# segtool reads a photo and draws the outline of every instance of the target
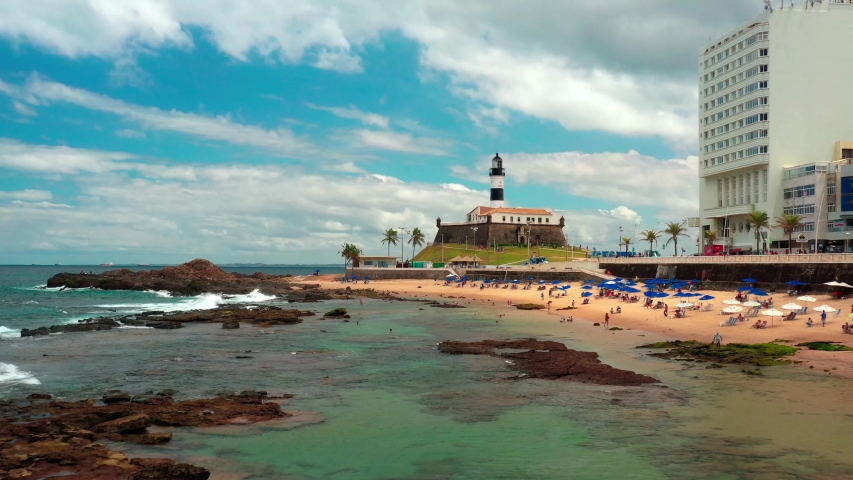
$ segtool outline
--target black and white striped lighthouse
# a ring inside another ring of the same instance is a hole
[[[491,188],[490,201],[490,207],[495,208],[501,208],[505,206],[504,199],[504,189],[505,171],[502,165],[502,158],[496,153],[495,157],[492,160],[491,168],[489,172]]]

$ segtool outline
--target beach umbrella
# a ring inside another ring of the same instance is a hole
[[[769,296],[769,294],[762,290],[758,289],[753,289],[748,292],[749,293],[756,296]]]
[[[686,297],[690,297],[693,296],[688,293],[683,293],[683,292],[681,293],[677,293],[672,296],[680,298]]]
[[[727,313],[737,313],[743,311],[743,308],[736,306],[733,305],[722,309],[722,312]]]
[[[602,282],[602,285],[614,285],[618,283],[619,282],[613,281],[615,280],[612,280],[608,281]]]
[[[850,285],[844,282],[841,282],[837,285],[839,286],[849,288],[853,288],[853,285]]]
[[[833,312],[837,311],[836,309],[830,306],[826,305],[822,305],[817,307],[816,307],[812,310],[823,312]]]
[[[831,286],[840,286],[842,285],[838,282],[833,281],[829,282],[824,283],[824,285]]]
[[[512,283],[517,284],[521,282],[517,279],[513,280],[512,279]]]
[[[455,278],[456,276],[457,275],[450,274],[445,277],[447,278]]]
[[[536,279],[535,278],[531,276],[527,276],[529,277],[526,277],[526,280],[532,281]]]
[[[705,295],[698,299],[701,301],[706,301],[715,299],[715,297],[710,295]]]
[[[631,287],[626,287],[621,290],[627,293],[640,293],[641,291],[641,290]]]
[[[724,300],[722,303],[729,305],[739,305],[741,302],[735,299],[726,299],[728,300]]]
[[[807,302],[815,302],[816,300],[816,298],[809,296],[800,296],[802,297],[798,297],[797,300]]]
[[[744,302],[742,305],[746,307],[756,307],[761,306],[761,303],[754,301],[746,301],[748,302]]]
[[[585,285],[581,287],[581,288],[585,290],[589,290],[593,289],[593,287],[589,285]]]
[[[483,283],[488,284],[492,283],[491,282],[491,280],[487,279],[483,281]]]
[[[561,284],[563,282],[559,280],[555,280],[551,282],[552,284],[557,285]]]
[[[591,284],[595,283],[595,281],[590,279],[589,279],[584,282],[586,284]]]
[[[676,307],[681,308],[690,308],[694,307],[694,304],[689,302],[683,302],[676,304]]]
[[[594,295],[590,292],[585,292],[581,294],[581,297],[588,297]]]
[[[778,310],[774,309],[765,310],[765,311],[760,313],[763,315],[772,317],[771,318],[771,324],[773,324],[773,317],[781,317],[785,315],[784,313]]]
[[[649,298],[653,298],[657,297],[656,293],[654,292],[648,291],[643,293],[644,296]]]
[[[669,294],[662,292],[658,292],[657,294],[656,292],[656,297],[659,298],[664,298],[669,297]]]
[[[620,282],[624,280],[623,278],[619,277],[615,278],[614,277],[613,281]]]
[[[546,282],[545,280],[541,280],[537,283],[540,285],[545,284]]]
[[[750,277],[743,279],[742,282],[747,283],[758,283],[758,280],[757,280],[753,278]]]
[[[801,282],[797,280],[793,280],[785,283],[788,285],[795,286],[804,286],[808,284]]]
[[[803,307],[800,305],[793,303],[784,304],[781,308],[785,310],[801,310]]]
[[[747,291],[752,289],[753,288],[749,286],[739,287],[738,291]]]

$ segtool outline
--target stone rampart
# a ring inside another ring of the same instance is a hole
[[[467,239],[467,244],[488,247],[495,245],[527,245],[526,224],[480,223],[478,224],[439,224],[437,233],[433,243],[436,245],[453,243],[460,244],[465,244]],[[531,225],[530,238],[531,246],[540,245],[566,246],[566,242],[562,228],[558,225],[537,225]],[[477,227],[476,233],[471,227]]]
[[[355,275],[361,277],[366,275],[370,276],[371,280],[444,280],[450,271],[444,268],[428,269],[402,268],[355,268],[350,275]]]

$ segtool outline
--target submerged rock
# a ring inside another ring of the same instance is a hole
[[[777,365],[791,362],[783,358],[795,355],[797,349],[793,347],[774,343],[754,344],[740,344],[736,343],[724,344],[718,347],[714,344],[708,344],[695,341],[671,341],[638,346],[637,348],[660,350],[666,350],[662,352],[650,353],[651,356],[668,359],[688,360],[712,362],[719,364],[753,364],[759,366]]]
[[[450,341],[440,343],[438,349],[440,353],[488,355],[511,360],[513,368],[522,371],[528,378],[540,378],[556,380],[566,380],[607,385],[636,386],[660,382],[654,378],[629,371],[618,369],[602,363],[598,359],[598,354],[594,352],[584,352],[568,349],[564,344],[553,341],[541,341],[534,339],[521,339],[508,341],[488,340],[477,342],[456,342]],[[499,350],[524,350],[520,352],[499,352]]]

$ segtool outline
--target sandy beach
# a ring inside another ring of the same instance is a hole
[[[632,303],[592,296],[588,305],[583,305],[581,283],[573,282],[565,297],[549,298],[548,291],[537,291],[535,284],[532,290],[491,288],[446,286],[441,282],[430,280],[372,280],[369,285],[349,284],[353,289],[370,287],[380,291],[389,291],[400,296],[455,302],[465,306],[474,306],[497,309],[496,316],[503,310],[518,311],[507,302],[515,304],[531,303],[545,305],[551,301],[551,311],[543,310],[522,312],[533,322],[553,322],[556,328],[560,328],[560,319],[571,316],[575,322],[603,323],[605,314],[621,306],[622,313],[610,315],[610,327],[658,333],[673,339],[711,341],[718,331],[726,343],[763,343],[781,339],[792,345],[805,342],[823,341],[838,342],[853,347],[853,335],[842,334],[842,324],[852,321],[847,316],[853,308],[853,299],[833,300],[829,295],[813,295],[817,302],[802,302],[784,293],[772,295],[776,310],[786,303],[795,303],[809,307],[809,313],[798,315],[795,321],[783,321],[778,317],[774,318],[759,316],[733,326],[719,326],[733,314],[720,315],[720,310],[727,305],[721,302],[735,297],[736,292],[702,290],[701,293],[715,297],[711,312],[688,311],[686,317],[674,319],[665,317],[662,309],[647,309],[642,302]],[[853,352],[824,352],[803,349],[795,358],[804,367],[853,378]],[[842,312],[837,317],[834,312],[828,313],[826,327],[820,325],[820,312],[812,311],[814,307],[826,304]],[[321,288],[340,288],[341,284],[332,276],[319,277]],[[686,300],[671,297],[663,299],[673,312],[675,304]],[[751,328],[757,319],[769,321],[766,329]],[[571,305],[574,300],[575,310],[558,310]],[[815,325],[809,328],[805,322],[810,317]],[[318,277],[304,280],[307,283],[317,283]]]

